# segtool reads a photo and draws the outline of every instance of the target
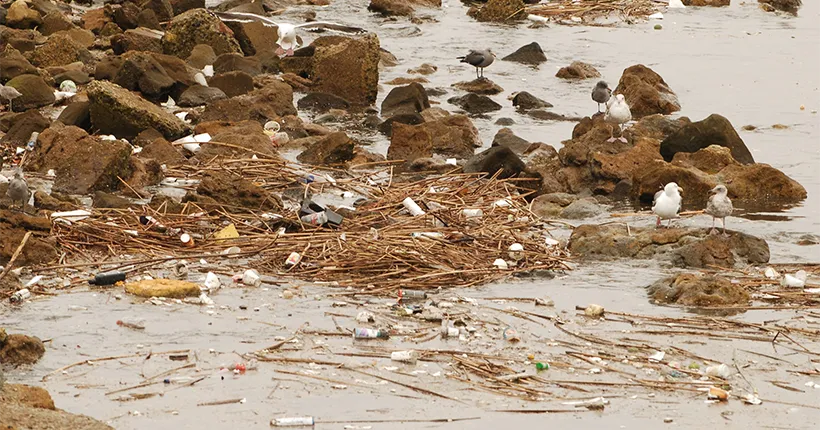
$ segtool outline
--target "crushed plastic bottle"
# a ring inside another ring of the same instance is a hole
[[[119,326],[136,330],[144,330],[145,328],[144,320],[130,319],[124,319],[122,320],[117,320],[116,323]]]
[[[20,303],[30,298],[31,296],[30,290],[26,289],[21,289],[13,294],[10,298],[10,302],[13,303]]]
[[[399,301],[416,300],[422,300],[427,299],[427,293],[423,291],[413,290],[399,289],[398,296]]]
[[[315,426],[315,421],[313,417],[286,417],[284,418],[278,418],[271,420],[270,425],[274,427],[299,426]]]
[[[248,269],[243,273],[242,280],[243,284],[248,285],[246,286],[260,287],[262,283],[261,277],[257,271],[253,269]]]
[[[386,330],[382,330],[363,328],[355,328],[352,336],[356,339],[375,339],[379,338],[382,339],[386,339],[390,337],[390,333]]]

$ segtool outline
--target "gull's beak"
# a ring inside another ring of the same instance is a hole
[[[490,51],[491,55],[495,58],[497,58],[496,54],[494,52]]]
[[[678,187],[678,189],[679,193],[683,193],[684,189],[682,187]]]
[[[714,194],[717,193],[717,189],[716,187],[710,190],[710,194]]]

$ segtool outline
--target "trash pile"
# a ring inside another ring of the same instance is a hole
[[[603,18],[608,18],[615,15],[626,21],[636,18],[644,19],[658,12],[663,3],[653,0],[559,0],[528,7],[527,11],[530,15],[529,19],[537,23],[541,21],[539,18],[555,22],[569,24],[591,23]]]

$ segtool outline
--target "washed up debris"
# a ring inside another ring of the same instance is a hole
[[[731,377],[732,373],[731,369],[725,364],[721,364],[716,366],[708,366],[705,371],[705,375],[713,377],[719,377],[723,379],[727,379]]]
[[[377,329],[359,328],[355,328],[352,336],[356,339],[386,339],[390,337],[390,333],[386,330]]]
[[[417,362],[418,356],[417,352],[412,350],[405,351],[395,351],[391,353],[391,360],[399,362],[402,362],[410,364],[414,364]]]
[[[26,288],[25,288],[18,291],[11,295],[10,300],[11,303],[20,303],[24,301],[29,299],[31,296],[30,290]]]
[[[208,291],[213,291],[219,289],[221,286],[221,282],[218,276],[212,272],[208,272],[204,281],[203,284]]]
[[[113,285],[119,282],[123,282],[126,278],[126,274],[123,272],[116,271],[118,272],[114,272],[98,274],[92,279],[88,281],[89,284],[99,286],[104,286]]]
[[[606,399],[602,397],[598,397],[590,399],[581,401],[565,402],[561,403],[564,405],[569,405],[574,406],[577,408],[586,408],[590,410],[603,410],[610,402]]]
[[[720,388],[712,386],[708,390],[707,399],[712,400],[723,401],[727,401],[729,397],[729,393],[726,391]]]
[[[600,318],[604,316],[605,310],[602,306],[595,304],[589,304],[584,310],[584,314],[588,317],[595,318]]]
[[[807,277],[807,272],[804,270],[799,270],[794,275],[786,274],[781,280],[781,286],[785,287],[796,288],[803,288],[805,285]]]
[[[625,21],[637,18],[646,18],[659,11],[660,7],[656,1],[652,0],[554,0],[547,3],[540,4],[526,8],[529,21],[540,22],[536,17],[542,17],[552,22],[556,22],[561,24],[594,23],[599,20],[615,17]]]
[[[199,285],[188,281],[165,279],[149,279],[125,284],[125,292],[141,297],[148,298],[154,297],[177,298],[181,298],[198,296],[202,293]]]
[[[122,320],[117,320],[116,323],[119,326],[136,330],[145,330],[145,325],[144,320],[132,319],[124,319]]]
[[[220,230],[214,234],[214,239],[221,240],[231,239],[235,239],[240,237],[238,232],[234,223],[232,223],[227,226],[221,230]]]
[[[315,421],[313,417],[287,417],[285,418],[278,418],[271,420],[270,425],[274,427],[282,427],[305,426],[315,426]]]
[[[261,286],[262,282],[260,274],[254,269],[248,269],[243,273],[242,278],[242,283],[248,286],[259,287]]]
[[[372,312],[368,311],[363,311],[358,313],[356,317],[356,321],[360,323],[371,323],[375,322],[375,316]]]

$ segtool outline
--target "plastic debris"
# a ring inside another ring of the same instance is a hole
[[[20,303],[24,301],[29,299],[31,296],[30,290],[29,290],[25,288],[18,291],[11,295],[10,300],[11,303]]]
[[[269,425],[276,427],[299,426],[315,426],[315,421],[313,417],[287,417],[285,418],[277,418],[271,421]]]
[[[247,269],[243,274],[242,279],[242,283],[246,285],[256,287],[260,287],[262,283],[261,277],[259,273],[254,269]]]
[[[508,264],[505,260],[498,258],[500,259],[496,259],[493,263],[493,267],[494,266],[501,270],[506,270],[509,268]]]
[[[418,356],[417,352],[412,350],[405,351],[395,351],[391,353],[391,360],[399,362],[402,362],[410,364],[414,364],[417,362]]]
[[[584,313],[587,316],[593,318],[599,318],[603,316],[606,310],[601,306],[596,304],[590,304],[585,308]]]
[[[408,197],[402,201],[403,206],[409,211],[411,215],[416,216],[420,216],[425,215],[425,213],[412,198]]]
[[[386,339],[390,337],[389,332],[385,330],[381,330],[364,328],[355,328],[352,336],[356,339],[375,339],[379,338],[382,339]]]
[[[800,288],[804,288],[807,277],[807,273],[803,270],[800,270],[793,275],[787,274],[782,278],[781,282],[781,286],[785,287]]]
[[[462,213],[465,218],[479,218],[483,217],[483,210],[481,209],[464,209],[463,208]]]
[[[550,365],[548,363],[540,362],[536,362],[535,365],[537,371],[543,371],[548,370],[550,369]]]
[[[198,296],[202,293],[199,285],[188,281],[165,279],[149,279],[126,284],[124,289],[127,293],[146,298],[156,297],[179,298]]]
[[[375,322],[375,315],[371,312],[367,311],[363,311],[358,313],[356,317],[356,321],[360,323],[370,323]]]
[[[762,402],[756,394],[748,394],[743,397],[742,396],[742,401],[747,404],[754,405],[758,405],[762,404]]]
[[[517,331],[513,328],[508,326],[504,329],[503,334],[503,338],[508,341],[512,342],[516,342],[520,341],[520,336]]]
[[[508,254],[511,259],[515,261],[519,261],[524,257],[523,253],[524,249],[522,245],[518,243],[513,243],[508,249]]]
[[[300,254],[296,252],[292,252],[288,257],[285,262],[285,267],[290,268],[295,266],[298,265],[301,260],[301,256]]]
[[[648,358],[650,362],[659,362],[663,360],[665,356],[665,352],[661,351],[659,351],[648,357]]]
[[[602,397],[596,397],[596,398],[580,401],[564,402],[563,405],[567,405],[574,406],[577,408],[586,408],[590,410],[604,410],[605,406],[609,404],[609,401]]]
[[[207,290],[212,291],[221,288],[221,282],[216,274],[212,272],[208,272],[204,281],[203,284],[207,289]]]
[[[130,319],[124,319],[122,320],[117,320],[116,323],[119,326],[136,330],[144,330],[145,328],[144,320]]]
[[[77,210],[73,211],[59,212],[54,212],[50,215],[53,222],[63,222],[69,224],[72,222],[83,220],[91,216],[91,212],[84,210]]]
[[[727,379],[731,377],[732,373],[730,368],[725,364],[721,364],[716,366],[708,366],[705,371],[705,375],[713,377],[719,377],[723,379]]]
[[[727,401],[729,396],[729,392],[714,386],[709,388],[708,392],[707,397],[710,400]]]
[[[232,223],[227,226],[221,230],[214,234],[214,239],[220,240],[231,239],[239,238],[239,234],[237,231],[235,224]]]
[[[427,299],[427,294],[423,291],[413,290],[399,289],[398,293],[398,297],[399,301],[414,300],[422,300]]]
[[[113,272],[98,274],[92,279],[88,281],[89,284],[99,286],[103,286],[112,285],[118,282],[125,281],[126,277],[126,273],[117,271],[118,272]]]

